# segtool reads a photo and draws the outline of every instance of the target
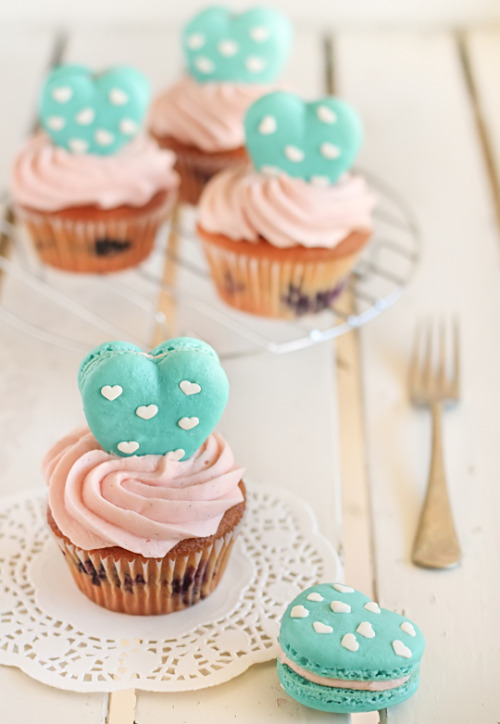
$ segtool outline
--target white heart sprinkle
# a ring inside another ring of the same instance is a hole
[[[119,128],[121,132],[125,135],[131,135],[137,132],[138,128],[138,124],[130,118],[125,118],[120,121]]]
[[[146,405],[140,406],[136,409],[136,415],[141,418],[145,420],[149,420],[153,418],[158,413],[158,409],[157,405],[153,404]]]
[[[313,626],[314,630],[319,634],[328,634],[333,632],[333,627],[330,626],[318,621],[314,621]]]
[[[356,630],[359,634],[366,638],[371,638],[375,637],[375,633],[371,624],[371,623],[364,621],[359,624]]]
[[[95,112],[93,108],[88,107],[83,109],[75,116],[75,120],[78,124],[83,125],[89,125],[94,121],[95,117]]]
[[[119,397],[123,393],[123,388],[119,385],[109,386],[111,385],[106,385],[101,388],[101,395],[110,401],[113,401]]]
[[[320,602],[324,600],[324,599],[319,593],[315,592],[311,592],[307,597],[307,601],[308,600],[316,602]]]
[[[404,621],[400,626],[401,630],[406,633],[412,637],[416,637],[416,632],[413,625],[408,621]]]
[[[212,60],[207,57],[200,56],[195,59],[195,65],[199,71],[205,74],[211,74],[214,70],[215,66]]]
[[[353,593],[354,589],[351,587],[347,586],[343,584],[333,584],[333,588],[339,592],[344,593]]]
[[[342,639],[341,644],[342,646],[352,652],[356,652],[359,648],[359,644],[357,640],[355,635],[351,633],[346,633]]]
[[[184,450],[179,448],[175,450],[168,453],[167,452],[167,457],[172,460],[174,461],[178,461],[182,459],[185,455],[185,451]]]
[[[306,618],[309,614],[309,610],[302,605],[297,605],[292,608],[292,609],[290,613],[290,617],[293,618]]]
[[[284,149],[284,153],[289,160],[293,162],[301,162],[304,158],[304,152],[295,146],[291,145],[287,145]]]
[[[263,117],[258,127],[259,133],[266,135],[273,134],[277,128],[277,124],[275,116],[268,115]]]
[[[117,105],[119,106],[124,105],[129,101],[129,96],[122,89],[118,88],[112,88],[109,93],[109,100],[113,105]]]
[[[230,40],[224,40],[219,43],[217,47],[221,54],[227,57],[232,57],[238,52],[239,48],[238,44],[234,41]]]
[[[256,56],[250,56],[246,58],[245,63],[246,68],[250,71],[256,73],[262,72],[265,68],[267,64],[263,58]]]
[[[204,35],[200,33],[194,33],[187,37],[186,43],[190,49],[195,50],[200,49],[205,44],[206,40]]]
[[[94,136],[97,143],[102,146],[106,146],[112,144],[114,140],[114,135],[106,130],[104,129],[99,129],[95,132]]]
[[[178,426],[187,431],[196,427],[199,423],[199,418],[195,417],[183,417],[177,422]]]
[[[379,606],[376,602],[371,601],[364,604],[364,608],[369,611],[376,614],[380,614],[381,610]]]
[[[117,444],[117,449],[126,454],[132,454],[139,448],[139,444],[135,441],[130,441],[128,442],[124,441]]]
[[[268,39],[270,34],[268,28],[261,26],[256,26],[250,29],[249,34],[252,39],[257,42],[262,42]]]
[[[66,121],[63,117],[56,116],[52,116],[46,119],[46,123],[53,131],[58,131],[65,127]]]
[[[201,386],[195,382],[191,382],[187,380],[183,380],[178,384],[183,393],[188,396],[200,393],[201,391]]]
[[[398,656],[408,659],[412,657],[412,652],[402,641],[398,640],[394,640],[392,643],[394,653]]]
[[[341,601],[335,600],[333,601],[332,601],[330,606],[331,606],[332,611],[336,613],[350,613],[351,611],[351,606]]]
[[[327,106],[323,105],[319,105],[316,110],[317,116],[319,120],[325,123],[332,124],[337,120],[337,116],[333,110]]]
[[[320,149],[321,154],[326,158],[332,160],[337,158],[341,155],[341,151],[338,147],[331,143],[327,142],[321,144]]]
[[[71,87],[64,86],[53,89],[51,94],[53,99],[60,103],[65,103],[70,100],[73,95],[73,91]]]
[[[282,172],[281,170],[276,167],[268,165],[265,165],[260,168],[261,172],[266,175],[271,176],[279,176]]]
[[[328,177],[324,176],[315,176],[311,177],[310,182],[314,185],[320,187],[326,187],[330,186],[330,180]]]
[[[77,154],[85,153],[88,148],[88,142],[82,139],[70,139],[68,142],[69,148],[70,146],[71,151]]]

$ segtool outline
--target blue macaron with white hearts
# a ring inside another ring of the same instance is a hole
[[[283,688],[294,699],[308,707],[334,713],[350,713],[376,711],[402,702],[414,694],[418,687],[420,664],[425,645],[423,636],[418,626],[405,617],[383,608],[362,593],[342,583],[323,583],[307,589],[298,595],[287,608],[281,623],[279,638],[278,674]]]

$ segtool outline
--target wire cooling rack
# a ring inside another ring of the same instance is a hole
[[[85,352],[92,346],[111,339],[124,339],[147,349],[163,338],[180,335],[201,337],[213,345],[222,357],[228,358],[266,352],[282,354],[306,348],[335,338],[374,319],[399,299],[415,272],[421,253],[421,242],[417,223],[403,200],[380,179],[364,173],[377,197],[373,238],[360,258],[351,277],[348,287],[331,309],[287,321],[265,319],[233,310],[217,298],[194,229],[194,211],[189,208],[178,211],[171,226],[158,241],[155,251],[144,264],[133,270],[107,276],[70,274],[51,269],[39,263],[21,229],[7,219],[1,222],[0,233],[13,241],[10,253],[0,257],[0,268],[4,276],[0,308],[0,319],[38,340],[72,351]]]

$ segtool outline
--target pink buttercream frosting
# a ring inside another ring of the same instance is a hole
[[[219,83],[211,82],[202,84],[187,76],[154,100],[150,112],[150,129],[157,136],[171,136],[180,142],[208,152],[227,151],[244,145],[244,132],[243,121],[245,113],[252,103],[271,90],[271,86],[254,84]]]
[[[175,156],[172,152],[160,149],[154,140],[146,137],[137,137],[114,155],[100,156],[92,154],[73,154],[63,148],[54,146],[47,134],[37,133],[26,141],[15,161],[11,181],[11,192],[14,203],[42,211],[54,211],[77,206],[93,205],[103,209],[115,208],[122,205],[143,206],[159,191],[175,189],[179,183],[177,175],[173,170]]]
[[[165,556],[180,540],[196,537],[205,537],[215,534],[225,512],[244,499],[238,485],[244,472],[235,465],[231,448],[219,434],[212,434],[190,459],[177,462],[171,454],[122,457],[105,452],[88,429],[84,427],[63,438],[45,456],[41,467],[49,489],[49,507],[60,531],[77,546],[86,550],[117,546],[149,558]]]
[[[205,187],[199,205],[199,224],[206,231],[223,235],[236,241],[241,240],[255,242],[262,238],[274,246],[283,248],[295,246],[333,248],[355,230],[371,230],[375,199],[361,176],[346,174],[335,184],[327,186],[316,185],[283,173],[276,175],[260,173],[249,166],[228,169],[216,175]]]

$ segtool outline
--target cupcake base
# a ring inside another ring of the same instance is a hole
[[[146,558],[117,547],[106,548],[87,551],[75,546],[58,528],[49,509],[47,515],[49,524],[63,553],[76,585],[90,600],[111,611],[137,615],[160,615],[182,610],[190,607],[206,597],[216,588],[224,573],[245,507],[245,500],[226,512],[215,535],[204,538],[194,538],[181,541],[163,558]],[[245,496],[244,484],[240,481],[240,488]]]
[[[301,247],[277,248],[262,239],[256,242],[236,241],[222,235],[209,233],[199,226],[198,231],[219,296],[228,304],[236,309],[260,316],[289,319],[330,308],[345,286],[351,271],[360,253],[370,237],[369,231],[354,231],[333,249]]]
[[[171,191],[158,192],[144,207],[121,206],[110,210],[91,206],[77,207],[51,212],[43,212],[31,208],[19,206],[15,209],[17,218],[25,224],[34,243],[38,256],[42,262],[58,269],[81,273],[96,273],[100,274],[119,271],[135,266],[143,261],[152,251],[158,229],[172,211],[177,195]]]
[[[152,135],[161,147],[173,151],[177,157],[175,168],[181,179],[180,183],[179,200],[183,203],[196,205],[204,188],[210,179],[217,173],[229,167],[236,165],[248,163],[248,155],[244,147],[211,153],[206,152],[194,147],[179,142],[171,136],[156,136]]]

